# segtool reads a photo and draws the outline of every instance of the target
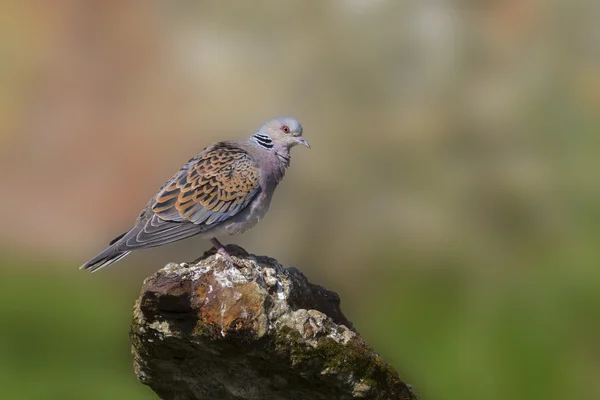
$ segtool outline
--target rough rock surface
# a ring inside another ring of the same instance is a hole
[[[140,381],[149,386],[162,398],[175,400],[204,399],[318,400],[323,399],[418,399],[392,368],[363,341],[340,310],[338,295],[308,281],[304,275],[294,268],[285,269],[274,259],[249,255],[238,246],[227,246],[231,259],[210,252],[191,264],[170,264],[147,279],[134,309],[131,335],[135,371]]]

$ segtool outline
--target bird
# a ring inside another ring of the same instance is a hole
[[[210,240],[220,255],[229,256],[218,237],[241,234],[256,225],[267,213],[275,190],[290,165],[290,149],[297,145],[310,146],[304,138],[302,125],[292,117],[277,117],[265,123],[245,141],[223,141],[212,144],[187,162],[175,175],[171,177],[151,199],[139,215],[133,227],[110,242],[107,248],[85,263],[79,268],[94,272],[123,259],[133,251],[164,245],[194,236]]]

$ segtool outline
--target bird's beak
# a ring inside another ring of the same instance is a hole
[[[296,138],[297,143],[302,145],[310,149],[310,146],[308,142],[303,138],[299,136]]]

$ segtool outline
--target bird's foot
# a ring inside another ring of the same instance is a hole
[[[224,246],[215,238],[214,237],[211,241],[213,245],[217,250],[216,255],[219,256],[223,257],[228,266],[231,267],[235,266],[235,263],[232,256],[228,253]]]
[[[223,256],[227,257],[231,257],[231,256],[224,247],[220,247],[217,249],[217,253]]]
[[[223,258],[223,259],[227,265],[227,266],[231,268],[236,267],[236,263],[233,258],[233,256],[228,253],[224,247],[220,247],[222,248],[217,249],[216,256],[219,257]]]

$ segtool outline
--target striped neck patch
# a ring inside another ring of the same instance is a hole
[[[269,136],[256,133],[253,137],[252,137],[255,143],[256,143],[260,146],[266,149],[271,149],[273,148],[273,144],[272,140]]]

